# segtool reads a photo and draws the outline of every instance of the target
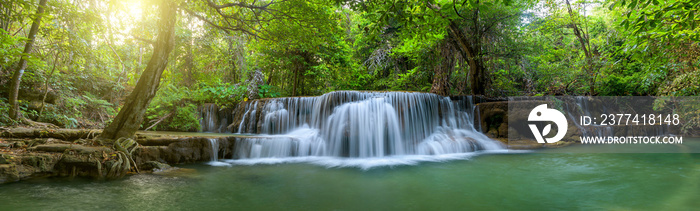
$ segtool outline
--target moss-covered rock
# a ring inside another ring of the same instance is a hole
[[[10,182],[20,181],[19,173],[17,170],[16,166],[13,164],[0,164],[0,184]]]

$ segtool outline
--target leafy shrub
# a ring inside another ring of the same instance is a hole
[[[697,79],[700,78],[700,71],[693,71],[695,72],[686,73],[676,77],[670,85],[662,87],[661,94],[667,95],[678,96],[695,96],[700,95],[700,81]]]
[[[275,87],[268,85],[260,85],[258,89],[258,94],[260,98],[271,98],[280,97],[281,95],[279,91]]]
[[[232,85],[228,83],[223,83],[219,81],[211,84],[200,83],[192,89],[185,87],[177,87],[172,84],[164,84],[152,101],[147,111],[143,127],[146,128],[158,122],[160,122],[152,129],[159,130],[197,131],[200,127],[197,105],[207,103],[214,103],[222,107],[231,107],[237,105],[239,102],[247,100],[247,90],[245,86]],[[266,93],[271,96],[275,93],[270,87],[265,87]]]
[[[51,123],[58,126],[68,128],[75,128],[79,127],[79,121],[75,117],[74,113],[67,112],[65,113],[60,112],[61,109],[57,109],[55,105],[50,104],[46,104],[44,110],[40,116],[39,115],[38,121]]]
[[[188,100],[192,93],[187,87],[179,88],[171,84],[163,84],[163,87],[159,90],[147,109],[143,127],[148,127],[156,123],[159,123],[154,129],[170,130],[176,127],[182,128],[185,125],[190,124],[187,122],[177,122],[178,120],[187,119],[187,118],[177,118],[178,116],[182,117],[186,117],[188,114],[182,114],[178,112],[186,113],[187,110],[181,110],[180,108],[187,105]]]
[[[9,117],[9,110],[10,106],[8,102],[7,98],[4,98],[0,97],[0,126],[8,126],[16,124],[16,122]]]
[[[223,83],[219,81],[213,84],[198,84],[197,88],[188,99],[200,103],[214,103],[222,107],[232,106],[242,101],[247,101],[247,90],[246,86],[232,85],[229,83]]]
[[[169,126],[171,130],[182,131],[195,131],[199,130],[200,126],[199,117],[197,110],[197,106],[193,104],[189,104],[184,106],[176,108],[175,113],[172,118],[170,122]]]
[[[89,92],[85,92],[85,94],[81,96],[84,100],[87,103],[83,105],[85,109],[89,114],[88,118],[93,119],[111,119],[116,113],[115,109],[113,104],[105,100],[98,98]]]

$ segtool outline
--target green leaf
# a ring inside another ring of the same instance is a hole
[[[693,12],[692,10],[688,12],[687,19],[689,21],[694,21],[694,10]]]
[[[638,0],[631,0],[630,4],[628,5],[628,9],[632,10],[636,8],[634,7],[636,7],[638,2],[636,1]]]

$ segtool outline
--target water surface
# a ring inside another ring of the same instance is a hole
[[[43,179],[0,185],[0,210],[48,209],[69,210],[123,209],[132,210],[207,210],[211,209],[246,210],[428,210],[442,209],[459,210],[559,210],[563,209],[608,210],[696,210],[700,205],[700,154],[664,153],[639,154],[633,153],[578,153],[578,147],[556,148],[557,153],[489,154],[446,162],[425,162],[413,165],[374,168],[367,170],[356,168],[332,168],[306,163],[291,163],[263,165],[210,166],[202,163],[180,166],[187,171],[170,175],[137,175],[114,181],[94,181],[78,179]]]

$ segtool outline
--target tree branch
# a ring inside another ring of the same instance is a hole
[[[274,0],[264,5],[258,6],[253,5],[255,4],[235,3],[227,3],[222,5],[218,5],[214,3],[210,0],[207,0],[207,5],[213,8],[218,9],[226,8],[231,7],[239,7],[251,9],[267,9],[267,7],[275,2]]]
[[[219,25],[215,23],[201,15],[200,15],[195,12],[191,10],[181,6],[180,8],[184,10],[185,12],[206,23],[214,27],[223,31],[227,34],[230,34],[230,31],[238,31],[252,36],[258,38],[265,40],[265,39],[261,37],[257,34],[245,29],[238,27],[231,27]],[[228,21],[226,22],[230,25],[231,25]]]

